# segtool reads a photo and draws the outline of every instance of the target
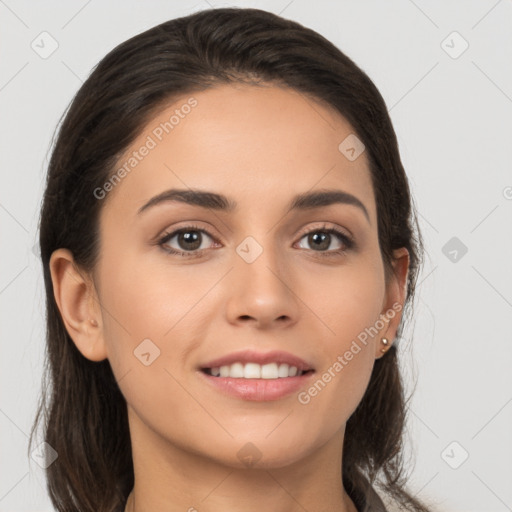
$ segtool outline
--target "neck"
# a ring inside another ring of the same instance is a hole
[[[239,467],[241,462],[237,460],[231,465],[199,455],[171,444],[146,427],[139,419],[132,418],[130,426],[135,479],[135,485],[127,501],[125,512],[196,512],[206,508],[212,512],[239,509],[245,512],[260,512],[267,509],[276,512],[303,512],[307,510],[329,510],[333,512],[357,512],[356,507],[342,486],[342,451],[344,431],[338,433],[330,440],[310,455],[286,464],[267,462],[265,467]]]

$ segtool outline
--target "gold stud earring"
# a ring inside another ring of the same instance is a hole
[[[381,348],[381,352],[386,352],[389,348],[389,340],[387,338],[383,338],[382,337],[381,342],[384,346],[385,347]]]

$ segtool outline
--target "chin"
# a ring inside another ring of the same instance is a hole
[[[267,434],[265,430],[265,433],[261,432],[257,435],[252,437],[245,435],[241,436],[237,439],[233,439],[224,445],[220,447],[220,453],[212,454],[214,459],[227,466],[239,469],[276,469],[289,466],[299,462],[310,452],[305,445],[303,436],[296,441],[291,438],[287,430],[280,436],[276,435],[274,439],[266,438]],[[231,455],[226,458],[226,454]],[[215,443],[218,448],[219,444]],[[270,437],[274,435],[270,433]]]

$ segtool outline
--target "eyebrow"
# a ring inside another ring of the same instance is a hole
[[[138,210],[138,215],[159,204],[171,202],[182,202],[188,204],[218,211],[224,211],[230,213],[236,210],[238,205],[236,201],[230,199],[223,195],[214,192],[195,189],[169,189],[153,197]],[[322,189],[304,193],[294,196],[289,205],[289,211],[298,211],[314,209],[337,204],[342,204],[354,206],[360,209],[364,214],[369,223],[371,224],[368,212],[363,203],[355,196],[347,192],[339,190]]]

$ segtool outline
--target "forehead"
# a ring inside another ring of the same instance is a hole
[[[110,189],[106,208],[116,207],[124,215],[134,216],[138,209],[152,197],[170,188],[189,188],[220,192],[241,204],[264,201],[268,204],[273,200],[288,203],[289,197],[317,188],[335,188],[344,190],[357,196],[365,203],[371,218],[375,216],[372,187],[366,155],[364,151],[354,160],[348,159],[342,150],[355,135],[352,127],[337,111],[293,89],[267,85],[257,86],[241,84],[230,84],[184,95],[163,108],[151,119],[117,163],[114,173],[123,175]]]

